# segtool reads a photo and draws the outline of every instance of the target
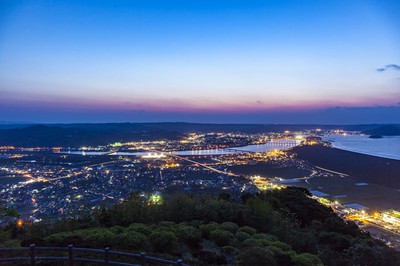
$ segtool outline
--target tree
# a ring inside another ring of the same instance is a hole
[[[200,229],[203,237],[207,239],[209,238],[211,231],[217,230],[219,227],[218,223],[214,222],[213,222],[203,225],[200,226]]]
[[[230,222],[225,222],[220,225],[220,227],[223,231],[224,230],[228,231],[234,234],[236,233],[239,228],[239,227],[236,223]]]
[[[174,249],[177,243],[177,238],[174,233],[164,230],[157,230],[150,235],[150,240],[151,244],[155,251],[162,252],[168,252]]]
[[[230,232],[225,230],[215,230],[210,233],[210,239],[214,242],[219,246],[227,246],[231,244],[234,239],[234,235]]]
[[[250,236],[252,235],[247,234],[249,233],[238,231],[235,236],[238,240],[242,242],[252,237]]]
[[[128,231],[134,231],[136,232],[147,236],[151,234],[153,230],[150,226],[140,223],[132,223],[134,224],[130,224],[128,228]]]
[[[176,230],[176,234],[177,238],[188,245],[192,247],[194,247],[198,246],[198,245],[202,239],[202,235],[199,229],[196,228],[192,226],[180,225],[179,224]]]
[[[19,218],[20,216],[18,212],[16,210],[9,208],[4,207],[0,205],[0,219],[4,219],[6,217],[10,217]]]
[[[239,228],[239,230],[240,232],[244,232],[250,235],[254,235],[257,231],[257,230],[251,227],[247,226],[243,226]]]
[[[81,237],[85,239],[84,240],[88,242],[94,247],[104,247],[112,245],[115,241],[115,235],[107,229],[103,228],[96,228],[91,230],[86,230],[80,231],[81,235]]]
[[[321,260],[316,256],[312,254],[308,253],[301,253],[303,254],[294,255],[292,259],[293,263],[297,266],[323,266],[323,264]]]
[[[253,247],[247,249],[239,255],[238,260],[240,266],[249,266],[247,265],[256,266],[266,266],[264,265],[273,266],[277,266],[277,263],[274,257],[273,258],[273,253],[269,251],[264,248],[257,247]]]
[[[148,240],[145,235],[133,231],[129,231],[123,233],[118,236],[117,237],[118,242],[122,244],[123,246],[127,246],[136,250],[140,251],[147,250],[149,246]]]

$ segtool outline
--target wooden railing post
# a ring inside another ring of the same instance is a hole
[[[68,258],[69,266],[73,266],[74,265],[73,254],[73,245],[71,244],[69,245],[68,246]]]
[[[145,252],[141,252],[140,255],[140,264],[142,265],[146,265],[147,264],[146,261],[146,253]]]
[[[36,264],[36,257],[35,244],[31,244],[30,247],[30,256],[31,266],[35,266]]]
[[[104,259],[105,265],[109,265],[109,253],[110,249],[109,247],[105,247],[104,252]]]
[[[95,249],[77,248],[78,254],[74,254],[75,247],[71,244],[65,249],[65,247],[40,247],[36,248],[35,244],[31,244],[29,250],[25,247],[17,248],[0,248],[0,253],[3,253],[5,251],[30,251],[29,256],[21,257],[13,258],[15,257],[8,257],[0,256],[0,264],[5,261],[9,261],[24,260],[26,261],[30,259],[30,266],[38,266],[38,258],[45,260],[64,261],[61,265],[64,265],[66,260],[68,260],[67,266],[74,266],[76,260],[79,263],[81,260],[83,262],[98,263],[109,266],[113,264],[117,264],[120,262],[112,260],[113,255],[124,256],[131,258],[137,263],[138,259],[141,266],[152,265],[155,263],[162,263],[170,265],[176,265],[181,266],[185,265],[182,259],[177,259],[176,261],[163,259],[147,256],[145,252],[141,252],[140,254],[134,253],[130,253],[118,251],[111,251],[110,247],[105,247],[104,250],[99,249]],[[63,250],[63,256],[43,256],[39,254],[39,257],[37,257],[37,250]],[[92,252],[99,253],[104,252],[104,259],[98,258],[94,259],[90,258],[86,258],[79,256],[80,252],[84,253],[83,256],[88,252]],[[68,258],[65,257],[65,250],[68,253]]]

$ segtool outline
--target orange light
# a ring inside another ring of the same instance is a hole
[[[22,227],[23,225],[23,221],[22,220],[18,220],[17,223],[17,227]]]

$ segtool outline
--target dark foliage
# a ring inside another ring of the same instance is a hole
[[[307,190],[299,188],[286,188],[288,189],[270,191],[253,196],[247,195],[242,202],[236,202],[225,195],[220,197],[177,195],[165,198],[162,205],[148,205],[144,199],[135,194],[124,202],[106,209],[98,210],[90,215],[76,219],[64,219],[52,224],[41,223],[30,226],[24,236],[23,245],[33,242],[43,245],[65,245],[69,243],[87,247],[99,247],[110,246],[115,249],[134,251],[143,251],[172,258],[183,257],[186,261],[196,265],[214,264],[267,265],[399,265],[400,261],[399,253],[389,248],[360,230],[354,224],[343,221],[330,209],[310,198]]]

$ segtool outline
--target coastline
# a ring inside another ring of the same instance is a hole
[[[328,142],[335,148],[342,150],[361,154],[383,158],[396,160],[400,160],[400,141],[400,137],[385,137],[381,139],[371,139],[366,136],[352,136],[330,135],[323,136],[323,140]],[[395,147],[399,147],[398,150],[392,149]]]
[[[400,160],[400,155],[396,155],[388,154],[384,153],[372,152],[367,151],[349,147],[338,144],[334,142],[330,142],[332,146],[332,147],[343,150],[356,153],[372,156],[389,159]]]

